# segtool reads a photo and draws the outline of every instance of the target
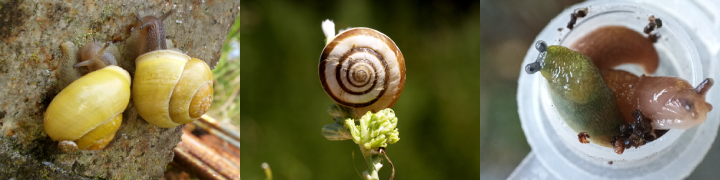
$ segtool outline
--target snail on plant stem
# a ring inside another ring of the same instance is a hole
[[[44,125],[45,131],[52,140],[60,141],[60,149],[66,152],[71,152],[77,149],[85,149],[92,150],[103,149],[114,137],[122,121],[122,113],[129,104],[131,79],[129,73],[116,65],[114,57],[105,51],[111,44],[106,42],[105,46],[92,42],[83,46],[81,57],[82,62],[75,65],[74,67],[86,66],[91,72],[73,82],[54,97],[47,109],[44,119]]]
[[[174,10],[173,9],[159,18],[151,17],[138,18],[139,22],[134,26],[138,29],[133,31],[125,46],[125,51],[129,59],[135,59],[136,67],[132,90],[134,103],[141,117],[153,125],[164,128],[169,128],[195,121],[208,110],[212,102],[213,96],[213,75],[208,65],[203,61],[173,50],[166,50],[164,30],[162,23]],[[141,54],[137,58],[131,57],[137,54]]]
[[[337,104],[329,107],[328,111],[334,118],[336,122],[325,126],[322,130],[323,135],[329,140],[344,140],[351,139],[360,146],[361,151],[368,165],[368,171],[363,171],[363,179],[378,179],[378,172],[382,166],[382,154],[389,160],[385,151],[388,144],[396,143],[399,139],[399,132],[397,128],[398,119],[391,108],[399,98],[405,82],[405,64],[403,55],[393,41],[385,35],[375,30],[368,28],[353,28],[342,31],[337,35],[334,34],[334,22],[327,20],[322,23],[322,28],[327,38],[326,45],[322,52],[319,65],[319,74],[321,83],[325,91]],[[394,176],[394,168],[391,162],[392,171],[391,180]]]
[[[405,60],[399,49],[392,40],[381,32],[368,28],[353,28],[342,31],[338,34],[334,35],[334,24],[330,21],[325,21],[322,26],[328,41],[321,54],[319,65],[319,74],[321,83],[326,93],[336,102],[341,105],[354,108],[356,117],[360,117],[369,111],[374,113],[386,108],[392,108],[402,92],[405,81]]]

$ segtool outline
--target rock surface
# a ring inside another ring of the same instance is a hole
[[[103,42],[112,42],[122,49],[136,15],[144,16],[151,15],[159,16],[173,9],[177,11],[164,22],[167,39],[171,41],[173,46],[192,57],[203,59],[212,67],[216,66],[222,45],[232,24],[239,13],[239,0],[205,0],[153,1],[138,0],[97,2],[93,0],[77,1],[62,1],[40,0],[31,1],[13,0],[0,0],[0,160],[0,179],[160,179],[167,165],[173,158],[173,149],[181,139],[181,127],[165,129],[150,125],[139,117],[131,103],[124,113],[124,120],[113,141],[103,150],[90,151],[80,150],[73,153],[65,153],[59,150],[56,142],[52,141],[44,131],[43,118],[47,106],[62,88],[85,72],[67,67],[78,62],[77,55],[67,53],[94,39]],[[61,44],[68,41],[76,47],[65,47],[65,55],[61,49]]]

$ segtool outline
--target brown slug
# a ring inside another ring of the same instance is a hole
[[[134,60],[140,55],[151,51],[167,49],[165,37],[165,32],[163,24],[163,21],[172,14],[175,10],[174,9],[164,14],[158,18],[154,16],[146,16],[142,18],[136,15],[137,21],[132,28],[130,37],[126,41],[124,51],[124,55],[130,60]]]
[[[586,55],[592,59],[594,64],[600,69],[612,69],[620,64],[631,63],[641,66],[648,74],[654,73],[657,69],[659,64],[659,56],[651,41],[638,32],[623,26],[605,26],[596,29],[579,39],[573,44],[569,48]]]
[[[687,129],[700,124],[705,121],[707,113],[712,110],[712,105],[705,101],[705,95],[714,83],[712,78],[707,78],[696,87],[692,87],[687,81],[674,77],[655,77],[643,75],[639,77],[623,70],[601,69],[606,84],[611,88],[616,98],[618,107],[625,118],[626,122],[631,123],[634,119],[632,112],[639,109],[646,116],[651,119],[654,129]]]
[[[675,77],[653,77],[643,75],[639,77],[623,70],[613,70],[616,66],[627,63],[634,63],[642,67],[646,73],[652,73],[656,71],[659,64],[659,58],[652,41],[650,41],[637,31],[621,26],[605,26],[597,29],[581,38],[573,44],[572,48],[590,57],[595,65],[601,70],[605,83],[612,89],[617,101],[618,107],[621,111],[627,123],[633,123],[636,119],[631,112],[639,110],[653,122],[654,129],[669,129],[673,128],[686,129],[704,122],[706,115],[713,107],[705,101],[705,95],[713,84],[713,80],[709,78],[704,81],[695,88],[686,81]],[[651,27],[660,27],[662,23],[659,18],[650,17]]]

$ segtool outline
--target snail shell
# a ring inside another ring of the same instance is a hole
[[[177,51],[171,50],[159,50],[143,54],[136,59],[136,69],[132,89],[133,97],[133,101],[141,117],[150,123],[158,127],[169,128],[194,121],[206,112],[209,108],[212,102],[213,96],[213,76],[211,70],[204,61],[190,57]]]
[[[122,113],[128,105],[130,97],[130,88],[131,80],[128,72],[117,66],[111,65],[90,73],[80,78],[73,82],[59,93],[51,102],[47,109],[44,119],[44,125],[45,131],[52,140],[61,141],[60,145],[61,149],[66,150],[65,147],[74,147],[73,143],[80,149],[87,149],[91,150],[102,149],[113,139],[122,121]]]
[[[346,106],[355,108],[357,118],[369,111],[376,112],[383,109],[392,107],[398,99],[403,89],[405,81],[405,63],[403,55],[393,41],[387,36],[375,30],[368,28],[353,28],[342,32],[333,38],[329,34],[327,46],[323,49],[319,64],[319,74],[321,83],[326,93],[337,103]]]

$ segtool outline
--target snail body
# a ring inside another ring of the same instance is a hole
[[[321,54],[319,65],[319,74],[321,83],[326,93],[338,104],[356,109],[356,117],[360,117],[369,111],[376,112],[383,109],[392,107],[398,99],[403,89],[405,81],[405,60],[399,49],[390,38],[378,31],[368,28],[354,28],[346,30],[334,36],[334,24],[330,21],[323,22],[323,28],[328,40]]]
[[[88,66],[91,72],[74,81],[54,97],[47,109],[44,119],[44,128],[49,137],[55,141],[61,141],[60,148],[67,152],[72,151],[76,148],[92,150],[103,149],[114,137],[122,122],[122,113],[129,103],[131,78],[128,72],[114,64],[102,55],[109,44],[98,50],[93,47],[90,54],[97,55],[80,63],[74,67]],[[102,64],[106,62],[111,62],[104,67],[94,64]],[[101,68],[96,71],[96,67]]]
[[[133,59],[135,63],[135,72],[132,90],[133,96],[133,102],[138,111],[139,115],[149,123],[162,128],[169,128],[188,123],[197,119],[209,109],[213,98],[213,75],[208,65],[203,61],[186,55],[174,50],[167,50],[163,21],[176,10],[174,9],[157,18],[153,16],[137,17],[138,21],[134,26],[130,36],[125,45],[124,53],[128,59]]]
[[[137,58],[138,56],[151,51],[168,49],[167,48],[165,37],[166,37],[163,24],[163,21],[176,10],[173,9],[160,17],[150,16],[146,16],[141,18],[137,15],[136,17],[138,21],[133,25],[131,35],[126,41],[125,47],[123,51],[126,58],[133,60]]]
[[[81,62],[73,66],[73,68],[76,68],[84,66],[90,71],[94,71],[102,68],[110,64],[117,65],[117,61],[114,55],[110,52],[108,48],[109,48],[113,45],[110,43],[101,44],[95,41],[85,44],[80,50],[80,58]]]
[[[547,46],[544,42],[539,41],[536,47],[541,53],[537,61],[526,66],[526,72],[532,74],[539,71],[547,81],[550,94],[555,107],[562,118],[570,128],[579,133],[585,132],[589,137],[589,141],[600,146],[613,147],[612,142],[616,136],[620,134],[619,127],[625,123],[620,111],[618,110],[612,90],[606,85],[599,69],[595,66],[590,58],[580,53],[561,46]]]
[[[177,51],[171,50],[157,50],[139,56],[136,60],[136,70],[132,89],[133,97],[133,101],[141,117],[150,123],[158,127],[169,128],[194,121],[206,112],[209,108],[212,102],[213,96],[213,76],[211,70],[204,61],[190,57]]]

